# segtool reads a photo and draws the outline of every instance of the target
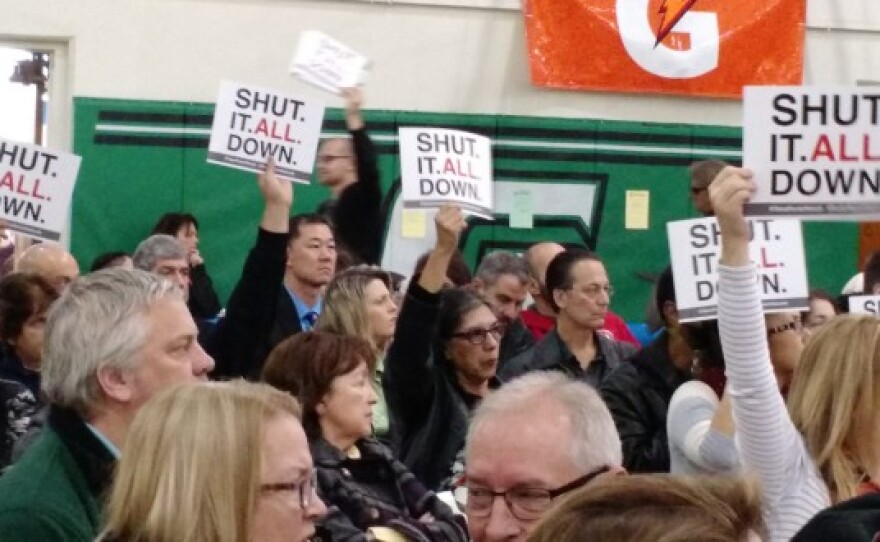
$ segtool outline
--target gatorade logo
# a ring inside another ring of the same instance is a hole
[[[532,81],[538,86],[611,92],[680,94],[740,98],[743,85],[797,85],[802,83],[804,26],[807,0],[523,0]]]
[[[698,77],[718,68],[720,45],[720,37],[717,14],[713,13],[689,11],[697,0],[664,0],[658,12],[663,16],[656,31],[651,28],[649,17],[649,0],[616,0],[616,16],[621,38],[626,52],[640,67],[656,76],[673,79],[682,79]],[[663,40],[673,29],[678,33],[687,33],[691,46],[688,50],[676,50],[664,44]]]

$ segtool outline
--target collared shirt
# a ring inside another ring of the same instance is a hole
[[[120,450],[108,439],[96,428],[90,424],[86,423],[86,425],[88,428],[94,435],[107,449],[114,457],[114,458],[119,459],[121,456]]]
[[[600,340],[594,334],[594,342],[596,349],[595,355],[585,370],[577,358],[558,334],[556,334],[560,356],[560,366],[565,373],[572,377],[586,382],[595,388],[599,387],[609,369],[609,366],[602,348]]]
[[[310,331],[314,329],[314,322],[310,322],[308,318],[309,313],[313,313],[319,316],[323,305],[323,297],[319,297],[316,301],[314,305],[310,307],[294,293],[288,289],[288,292],[294,305],[296,311],[299,318],[300,326],[303,331]]]

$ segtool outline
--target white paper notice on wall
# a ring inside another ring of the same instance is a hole
[[[324,105],[314,100],[305,100],[280,91],[227,81],[223,81],[218,92],[208,152],[208,162],[247,171],[262,172],[269,157],[274,158],[276,176],[296,182],[308,184],[313,170],[324,114]]]
[[[306,82],[333,93],[339,94],[341,89],[354,87],[364,83],[367,76],[367,69],[370,63],[368,58],[342,43],[319,31],[311,30],[302,33],[298,45],[297,50],[291,63],[290,71]]]
[[[491,141],[488,137],[462,131],[439,128],[400,127],[399,132],[402,195],[405,208],[438,208],[447,202],[459,205],[464,211],[492,220],[494,194]]]
[[[715,217],[669,222],[667,228],[679,321],[690,322],[717,318],[717,302],[718,262],[720,251],[720,232]],[[756,263],[758,274],[756,278],[761,288],[763,312],[781,312],[805,310],[808,306],[808,291],[802,234],[799,220],[749,219],[751,234],[749,248],[751,259]]]
[[[744,208],[750,216],[784,217],[825,220],[861,220],[880,216],[880,91],[867,87],[766,86],[762,87],[744,87],[743,165],[753,171],[757,189]]]
[[[32,237],[50,241],[58,241],[66,227],[73,192],[82,157],[68,153],[0,138],[0,216],[6,227]]]

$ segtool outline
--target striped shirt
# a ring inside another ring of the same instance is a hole
[[[813,461],[800,434],[790,419],[771,366],[755,264],[741,267],[719,266],[719,287],[718,320],[739,446],[745,471],[757,473],[761,483],[763,513],[770,541],[788,541],[808,520],[831,504],[828,489]]]

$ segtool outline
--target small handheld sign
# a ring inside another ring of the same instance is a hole
[[[329,36],[318,31],[306,31],[301,34],[296,53],[290,67],[291,72],[307,82],[330,92],[339,94],[343,88],[354,87],[363,83],[366,78],[366,69],[369,64],[368,58]]]
[[[717,288],[718,272],[717,267],[720,251],[720,232],[715,217],[669,222],[667,228],[679,319],[683,322],[690,322],[717,318]],[[782,312],[806,309],[808,305],[808,290],[801,229],[798,220],[749,219],[751,241],[749,247],[751,257],[758,267],[758,281],[761,287],[764,312]]]
[[[857,314],[877,316],[880,315],[880,295],[859,295],[848,297],[849,311],[850,314]]]
[[[744,101],[743,164],[755,172],[757,191],[745,207],[746,213],[753,216],[857,220],[880,215],[880,91],[866,87],[767,87],[745,87]]]
[[[225,81],[221,83],[215,110],[208,153],[208,162],[253,172],[261,172],[269,157],[274,158],[276,175],[295,182],[309,183],[315,160],[324,113],[324,105],[313,100],[306,101],[280,91]]]
[[[0,217],[8,228],[36,238],[51,241],[58,241],[66,226],[71,200],[81,161],[79,156],[0,138]]]
[[[489,138],[467,132],[437,128],[425,128],[401,127],[399,133],[403,201],[406,208],[436,208],[445,203],[458,204],[463,210],[488,219],[492,218],[494,190],[493,185],[491,143]]]

